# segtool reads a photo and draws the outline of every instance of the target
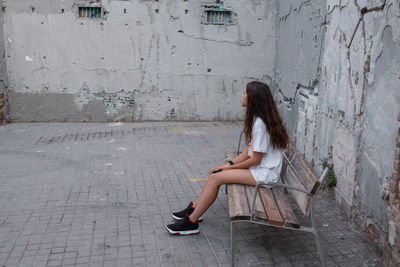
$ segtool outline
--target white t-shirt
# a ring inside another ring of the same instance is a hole
[[[249,156],[253,157],[253,151],[263,153],[261,161],[259,165],[250,167],[250,170],[254,178],[258,182],[276,182],[279,178],[282,166],[282,156],[283,151],[280,149],[274,149],[270,142],[270,137],[263,120],[257,117],[253,124],[252,131],[252,138],[251,142],[248,147],[248,152]]]

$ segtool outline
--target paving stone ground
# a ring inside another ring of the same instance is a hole
[[[222,187],[215,203],[206,213],[200,227],[201,233],[195,236],[182,237],[169,235],[163,226],[173,221],[169,213],[182,209],[198,195],[210,168],[223,162],[224,151],[235,149],[243,123],[181,122],[150,122],[146,123],[109,123],[97,124],[69,123],[11,124],[0,127],[0,266],[230,266],[230,225],[228,215],[228,199]],[[238,224],[236,240],[236,266],[320,266],[314,238],[311,234],[278,229],[249,224]],[[362,233],[348,221],[342,211],[336,208],[332,195],[327,191],[319,196],[316,207],[316,218],[326,260],[329,266],[380,266],[382,259]]]

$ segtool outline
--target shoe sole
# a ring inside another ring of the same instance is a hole
[[[171,234],[174,235],[196,235],[200,233],[199,229],[194,230],[180,231],[174,231],[170,229],[166,226],[166,230]]]
[[[173,219],[178,220],[176,221],[180,221],[184,219],[185,218],[181,218],[176,216],[172,214],[171,214]],[[201,216],[197,221],[200,222],[204,221],[203,220]]]

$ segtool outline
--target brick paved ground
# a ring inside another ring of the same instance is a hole
[[[168,235],[163,225],[172,222],[170,213],[182,208],[199,193],[209,169],[223,160],[223,151],[234,149],[241,127],[241,123],[191,123],[168,122],[162,123],[131,123],[89,124],[67,123],[31,124],[12,124],[0,127],[0,266],[214,266],[230,266],[230,228],[227,209],[228,201],[222,188],[217,200],[204,217],[200,234],[196,236],[178,237]],[[238,225],[236,246],[237,266],[320,266],[313,235],[246,224]],[[381,259],[361,232],[350,225],[342,212],[335,208],[334,201],[328,193],[323,193],[318,204],[316,216],[327,261],[330,266],[380,266]]]

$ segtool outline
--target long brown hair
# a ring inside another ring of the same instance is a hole
[[[270,89],[264,82],[253,81],[248,83],[246,87],[247,99],[247,106],[244,127],[245,138],[247,143],[251,142],[252,131],[253,123],[256,117],[259,117],[264,123],[270,136],[270,143],[274,149],[285,149],[289,141],[289,138],[287,132],[272,96]]]

